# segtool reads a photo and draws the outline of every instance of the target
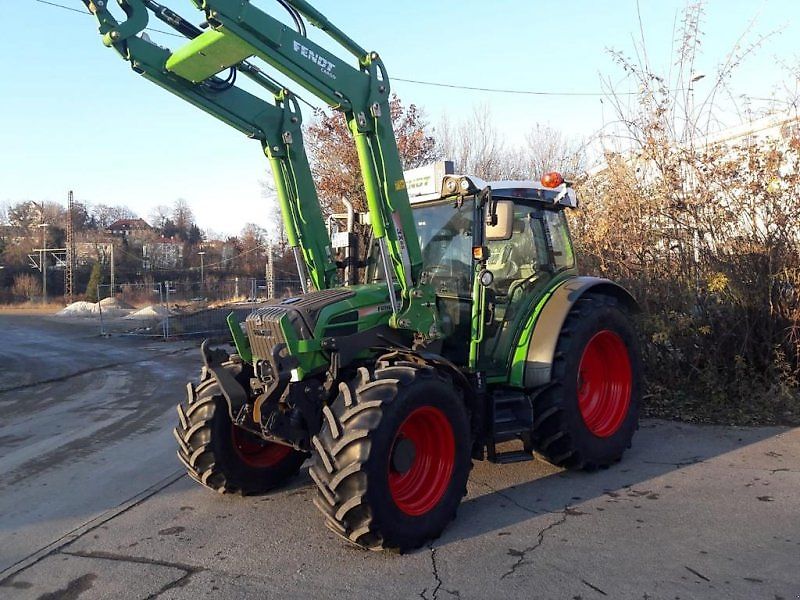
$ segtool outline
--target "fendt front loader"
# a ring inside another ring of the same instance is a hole
[[[578,276],[564,209],[578,205],[574,191],[554,172],[537,182],[490,182],[449,172],[442,164],[404,176],[390,117],[388,75],[378,54],[364,50],[304,0],[277,0],[291,16],[292,28],[247,0],[190,0],[205,18],[198,27],[153,0],[116,0],[124,13],[115,18],[104,0],[82,0],[99,21],[103,42],[118,51],[137,73],[260,142],[271,165],[286,232],[304,287],[301,296],[273,300],[252,311],[242,325],[229,317],[235,354],[201,345],[203,364],[198,384],[187,384],[188,400],[178,406],[177,453],[192,479],[218,492],[261,493],[286,483],[312,455],[310,474],[317,488],[316,502],[329,528],[351,542],[369,548],[413,549],[440,535],[464,496],[472,459],[505,462],[531,459],[534,451],[559,467],[591,470],[618,462],[636,430],[642,388],[640,352],[630,317],[637,305],[628,292],[609,280]],[[360,159],[372,233],[364,283],[344,287],[302,142],[301,115],[296,97],[257,65],[263,61],[345,115]],[[175,51],[152,43],[144,30],[153,15],[187,38]],[[306,37],[305,18],[355,57],[352,66]],[[243,77],[265,90],[266,100],[236,84]]]

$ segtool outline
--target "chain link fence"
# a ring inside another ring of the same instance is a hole
[[[226,318],[232,312],[242,321],[251,311],[269,298],[270,287],[274,290],[273,297],[287,297],[302,292],[299,279],[276,279],[269,286],[267,280],[250,278],[235,278],[201,282],[170,281],[114,285],[104,284],[97,286],[97,303],[87,315],[97,319],[101,335],[114,334],[142,336],[165,339],[187,337],[207,337],[217,340],[226,340],[230,337]]]

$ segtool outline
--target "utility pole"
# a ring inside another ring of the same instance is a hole
[[[42,230],[42,243],[40,251],[40,264],[42,275],[42,304],[46,304],[47,300],[47,276],[46,255],[46,228],[50,224],[42,223],[38,225]]]
[[[197,253],[200,257],[200,272],[201,278],[200,276],[201,292],[204,288],[204,255],[207,253],[204,251],[200,251]]]
[[[110,256],[110,296],[114,298],[115,284],[115,265],[114,244],[113,239],[111,243]]]
[[[269,245],[267,249],[266,282],[268,299],[272,299],[275,297],[274,278],[273,246]]]
[[[73,192],[71,189],[68,194],[68,212],[66,238],[66,254],[65,277],[65,294],[68,298],[69,303],[74,302],[74,273],[73,271],[76,260],[76,246],[74,234],[74,205]]]

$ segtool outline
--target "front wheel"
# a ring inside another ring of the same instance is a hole
[[[601,295],[587,295],[576,302],[563,325],[556,348],[551,385],[536,398],[534,405],[534,448],[552,463],[567,468],[591,470],[617,462],[630,444],[637,426],[642,386],[642,364],[637,336],[630,318],[614,298]]]
[[[187,403],[177,405],[179,424],[172,432],[178,445],[177,455],[190,477],[209,488],[222,493],[259,494],[280,486],[298,472],[307,455],[286,446],[266,441],[232,423],[226,401],[216,380],[212,375],[197,386],[189,385]],[[229,363],[225,367],[235,371],[240,367]]]
[[[471,464],[470,453],[471,444],[468,421],[463,402],[452,381],[432,368],[408,363],[378,365],[374,373],[361,367],[354,381],[340,385],[340,392],[333,404],[323,409],[324,421],[321,433],[312,439],[317,457],[309,473],[319,489],[315,503],[325,516],[327,526],[345,539],[369,549],[387,548],[402,551],[413,549],[438,536],[453,518],[466,489],[466,482]]]

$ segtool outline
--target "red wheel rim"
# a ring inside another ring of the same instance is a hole
[[[601,330],[590,339],[583,352],[578,372],[578,401],[581,414],[586,426],[594,435],[604,438],[612,435],[620,428],[629,410],[632,384],[632,371],[627,348],[620,336],[609,330]]]
[[[391,454],[389,461],[389,489],[396,506],[403,512],[411,516],[420,516],[435,508],[445,493],[451,480],[455,461],[455,442],[452,427],[446,415],[440,409],[430,406],[425,406],[416,409],[407,417],[397,432],[393,445],[392,451],[400,440],[409,440],[413,445],[414,452],[413,461],[408,470],[402,473],[396,471],[392,466]]]
[[[232,424],[232,440],[234,449],[238,457],[247,465],[254,468],[262,468],[275,467],[292,452],[292,447],[262,440],[255,435]]]

